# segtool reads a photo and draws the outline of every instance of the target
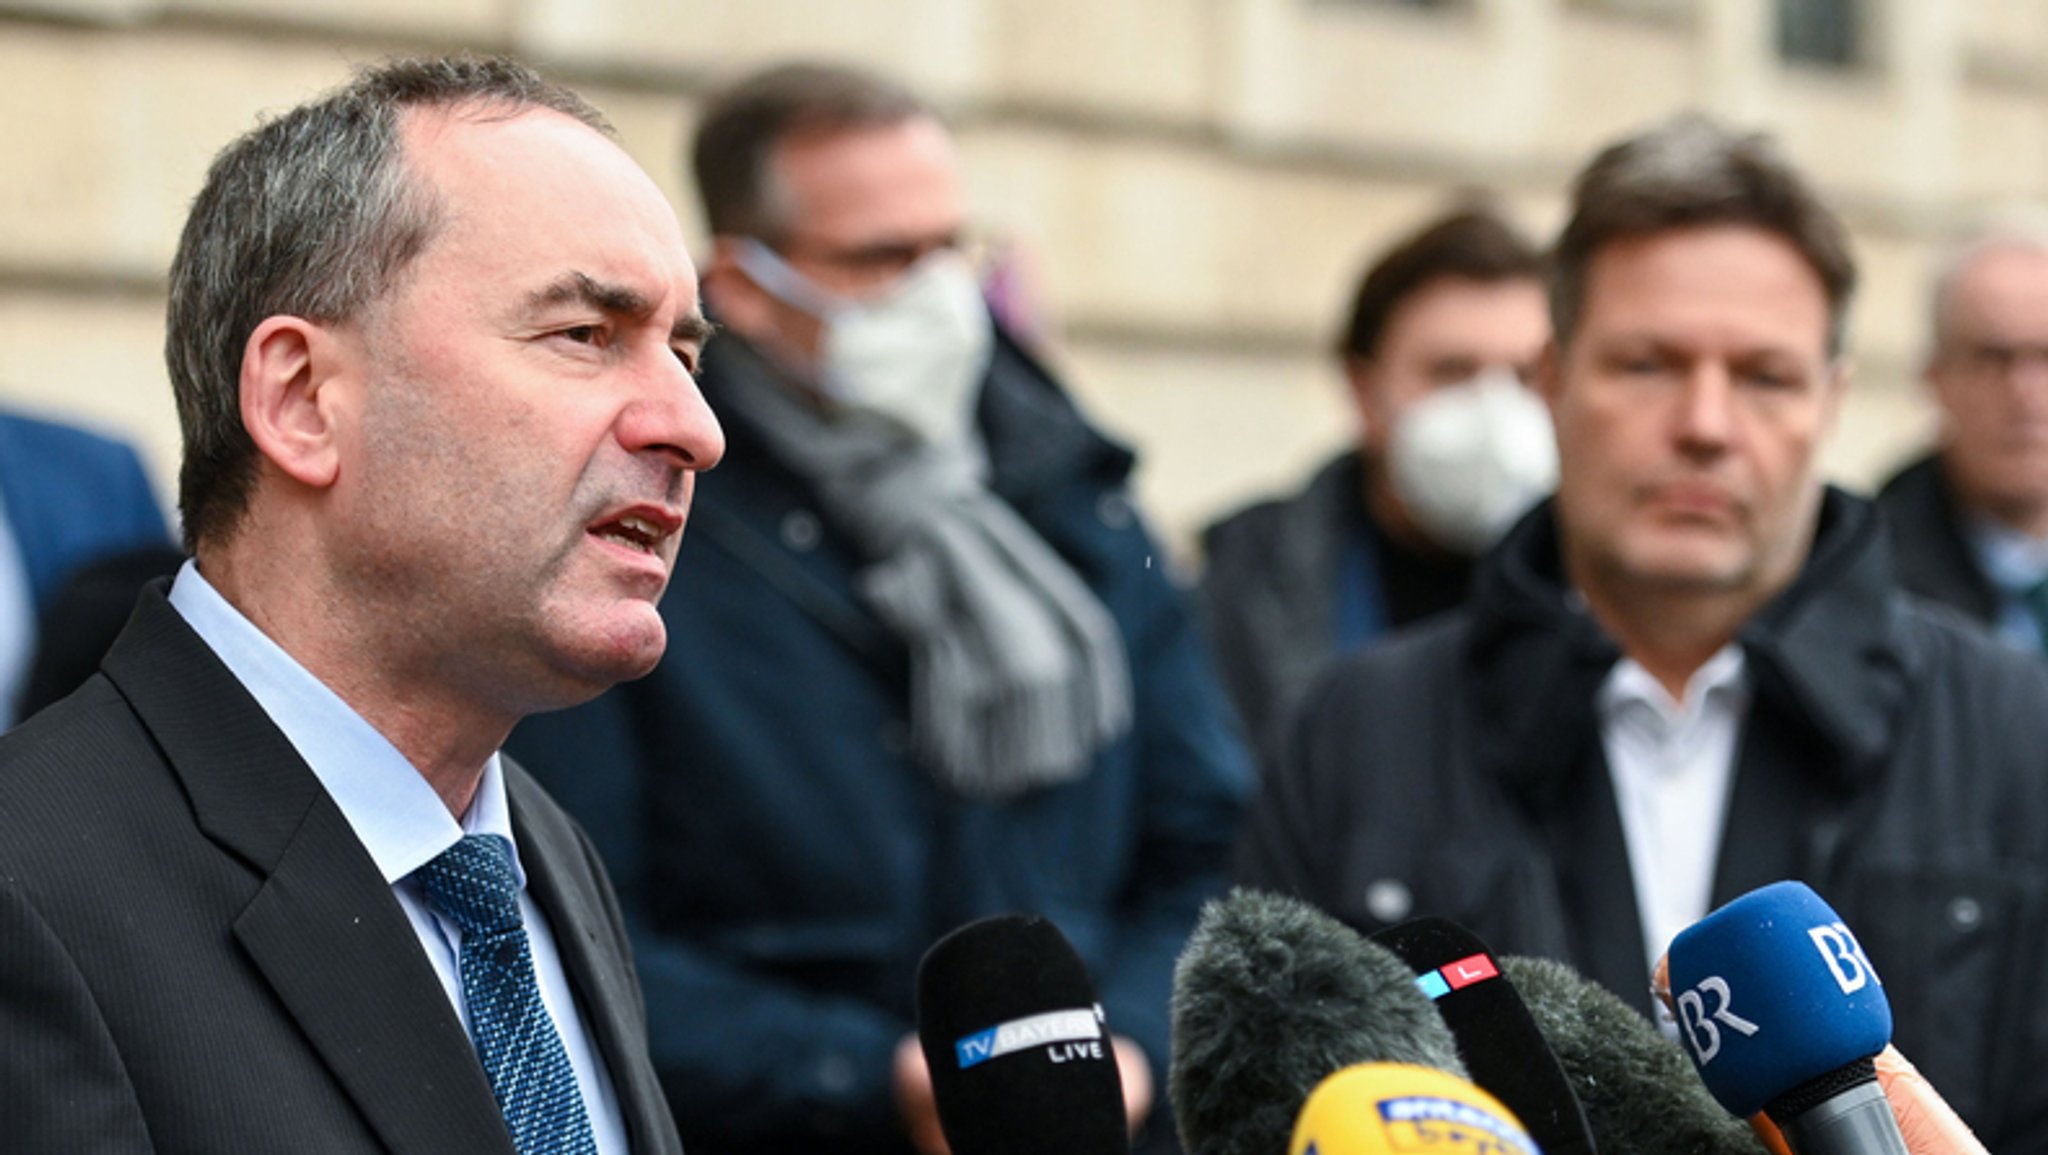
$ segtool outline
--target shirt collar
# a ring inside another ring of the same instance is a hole
[[[500,758],[494,751],[468,811],[459,825],[427,781],[392,743],[229,603],[188,559],[178,573],[168,599],[248,691],[311,768],[388,882],[398,882],[468,834],[497,834],[514,845]],[[521,887],[526,882],[514,850],[514,870]]]
[[[1693,674],[1685,687],[1683,701],[1675,700],[1658,680],[1632,658],[1624,657],[1615,664],[1600,688],[1597,701],[1601,717],[1609,718],[1626,706],[1637,703],[1649,706],[1667,720],[1696,715],[1711,698],[1728,695],[1746,688],[1746,662],[1744,653],[1738,642],[1725,645]]]
[[[2048,541],[2032,537],[1986,517],[1972,517],[1967,525],[1967,536],[1973,552],[1984,572],[1994,585],[2007,592],[2023,592],[2048,578]]]

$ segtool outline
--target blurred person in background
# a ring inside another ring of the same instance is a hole
[[[1275,759],[1292,713],[1330,657],[1464,601],[1475,557],[1555,480],[1554,440],[1543,404],[1524,387],[1549,332],[1539,251],[1493,210],[1472,205],[1441,216],[1382,255],[1362,277],[1338,350],[1358,420],[1358,443],[1330,462],[1295,496],[1250,506],[1207,527],[1202,601],[1224,680],[1264,761]]]
[[[35,648],[18,693],[22,719],[58,701],[86,682],[95,672],[126,623],[145,587],[152,581],[173,576],[186,559],[185,551],[165,540],[107,554],[75,571],[53,594],[40,613]]]
[[[1940,413],[1940,441],[1935,451],[1909,465],[1884,485],[1877,500],[1893,535],[1900,578],[1910,591],[1955,608],[2035,655],[2048,652],[2048,212],[2036,209],[1989,218],[1957,239],[1938,265],[1931,296],[1933,345],[1923,374]]]
[[[30,671],[44,634],[39,623],[77,572],[111,556],[149,547],[169,548],[171,541],[162,511],[136,452],[126,444],[75,427],[11,412],[0,412],[0,731],[23,717]]]
[[[2037,982],[2048,939],[2048,669],[1910,597],[1896,583],[1882,522],[1872,504],[1822,482],[1819,457],[1848,387],[1845,329],[1856,273],[1845,227],[1770,143],[1688,115],[1603,150],[1580,176],[1549,274],[1554,335],[1536,374],[1557,430],[1558,489],[1482,558],[1469,605],[1338,663],[1313,694],[1284,759],[1264,776],[1239,859],[1241,881],[1299,895],[1366,930],[1422,915],[1457,920],[1501,952],[1559,958],[1650,1014],[1649,970],[1677,934],[1716,906],[1773,880],[1802,879],[1846,917],[1886,987],[1899,1047],[1998,1152],[2048,1152],[2048,1011]]]
[[[704,278],[707,309],[724,331],[707,351],[701,386],[728,432],[729,453],[699,494],[681,576],[661,603],[671,654],[648,678],[568,713],[528,720],[510,745],[590,828],[620,887],[648,1000],[653,1051],[693,1154],[814,1150],[892,1154],[943,1149],[928,1074],[913,1034],[915,974],[924,951],[949,929],[982,916],[1021,909],[1054,919],[1090,966],[1108,1018],[1131,1121],[1151,1143],[1169,1141],[1168,1112],[1159,1109],[1173,965],[1202,901],[1219,890],[1251,777],[1228,706],[1159,547],[1127,496],[1132,454],[1095,431],[1049,374],[993,323],[970,259],[958,160],[949,133],[929,106],[892,82],[845,68],[796,64],[749,77],[710,103],[693,140],[695,176],[714,239]]]

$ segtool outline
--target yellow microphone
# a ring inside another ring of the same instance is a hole
[[[1288,1155],[1542,1155],[1513,1113],[1486,1091],[1462,1079],[1431,1068],[1397,1063],[1369,1063],[1346,1067],[1325,1078],[1309,1096],[1296,1122]]]

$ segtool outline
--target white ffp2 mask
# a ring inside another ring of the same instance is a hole
[[[739,265],[762,288],[785,303],[818,319],[823,325],[816,368],[818,389],[834,403],[890,418],[926,441],[950,441],[963,436],[972,423],[974,403],[993,348],[993,326],[971,265],[958,253],[944,249],[930,252],[878,295],[849,299],[820,288],[765,245],[750,239],[740,250]]]
[[[1510,373],[1494,369],[1459,384],[1442,387],[1415,402],[1397,419],[1390,431],[1388,458],[1389,480],[1417,527],[1441,547],[1471,556],[1483,551],[1525,510],[1554,487],[1558,472],[1554,430],[1543,402]]]

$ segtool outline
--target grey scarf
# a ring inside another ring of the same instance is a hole
[[[986,488],[984,455],[978,443],[926,443],[887,418],[851,408],[828,416],[784,382],[779,372],[750,349],[733,359],[746,369],[721,398],[722,408],[760,434],[780,461],[814,483],[824,515],[857,542],[868,561],[855,580],[862,599],[911,651],[911,740],[918,757],[963,795],[997,799],[1084,776],[1097,750],[1129,729],[1131,714],[1130,673],[1118,626],[1093,592],[1009,505]],[[742,353],[728,337],[727,357]]]

